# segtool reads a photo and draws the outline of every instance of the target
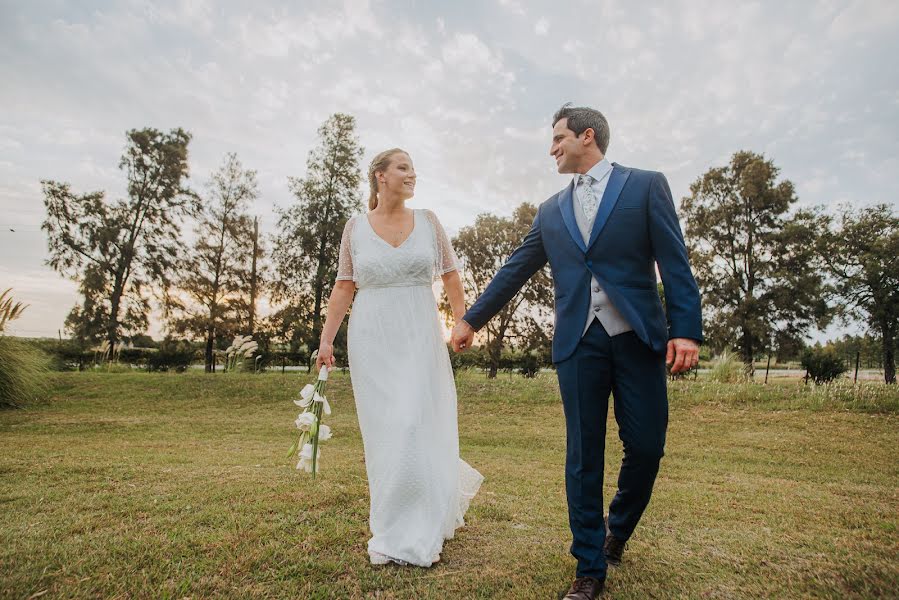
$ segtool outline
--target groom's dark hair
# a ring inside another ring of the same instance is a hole
[[[588,128],[593,129],[595,141],[601,152],[605,155],[610,141],[610,131],[608,122],[600,111],[587,107],[575,107],[570,103],[565,103],[553,116],[552,126],[554,127],[559,120],[567,118],[567,128],[579,136]]]

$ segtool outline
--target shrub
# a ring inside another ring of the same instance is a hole
[[[519,364],[520,364],[519,373],[528,378],[534,378],[539,371],[541,366],[539,352],[535,350],[531,350],[522,353]]]
[[[148,371],[166,371],[173,370],[177,372],[183,372],[191,365],[195,358],[195,350],[191,344],[187,341],[166,339],[161,343],[157,352],[148,355],[147,360]]]
[[[802,367],[806,369],[810,378],[817,384],[828,383],[833,381],[846,372],[847,368],[843,360],[831,349],[826,349],[818,347],[806,349],[803,355],[801,363]]]
[[[124,365],[136,365],[142,367],[149,364],[150,357],[157,353],[157,349],[150,347],[123,347],[118,354],[118,363]]]
[[[94,358],[94,352],[82,346],[73,340],[59,340],[51,338],[28,339],[29,344],[47,356],[49,369],[55,371],[65,371],[78,370],[90,364]]]

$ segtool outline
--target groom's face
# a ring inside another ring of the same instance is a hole
[[[578,167],[582,161],[585,150],[583,139],[579,139],[572,130],[568,129],[567,122],[567,118],[562,118],[557,122],[553,128],[552,136],[552,143],[550,153],[556,160],[558,172],[562,174],[578,172]]]

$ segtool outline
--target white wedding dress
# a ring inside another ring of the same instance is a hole
[[[414,228],[406,240],[396,248],[375,234],[366,214],[349,219],[342,238],[337,280],[353,280],[357,288],[348,327],[348,354],[351,378],[363,443],[371,500],[368,550],[372,564],[397,563],[428,567],[439,560],[444,540],[452,538],[484,477],[459,458],[457,401],[453,375],[431,284],[442,274],[459,268],[458,260],[444,231],[431,210],[413,210]]]

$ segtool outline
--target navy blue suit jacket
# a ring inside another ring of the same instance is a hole
[[[480,329],[515,295],[531,276],[549,262],[555,290],[555,327],[552,352],[554,364],[563,361],[573,353],[581,337],[589,309],[591,274],[595,277],[615,306],[627,320],[639,338],[656,352],[664,353],[669,338],[690,338],[702,342],[700,295],[689,265],[687,253],[667,180],[662,173],[628,168],[615,163],[597,213],[589,241],[585,244],[574,217],[574,182],[541,204],[530,231],[463,318],[476,330]],[[656,262],[664,285],[667,320],[657,291]]]

